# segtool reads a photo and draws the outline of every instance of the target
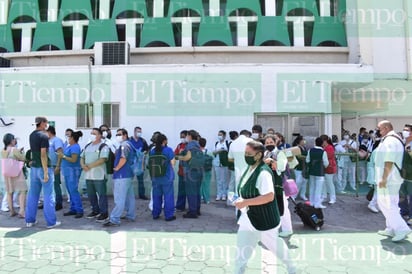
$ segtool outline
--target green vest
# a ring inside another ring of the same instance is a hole
[[[256,230],[263,231],[268,230],[274,228],[278,226],[280,222],[280,216],[277,204],[275,199],[268,203],[261,205],[253,206],[249,206],[247,213],[249,219]],[[261,195],[256,187],[257,179],[260,173],[265,170],[271,174],[272,180],[272,184],[274,181],[273,174],[270,168],[265,164],[261,163],[255,170],[251,175],[247,181],[243,186],[238,185],[238,191],[243,199],[247,199],[254,198]],[[243,175],[240,181],[241,183],[247,172],[247,170]]]

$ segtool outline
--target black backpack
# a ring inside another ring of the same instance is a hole
[[[155,154],[150,155],[148,158],[147,168],[148,168],[151,178],[162,177],[166,175],[168,158],[160,152],[155,152]]]

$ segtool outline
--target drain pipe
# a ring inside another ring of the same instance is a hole
[[[88,127],[91,128],[92,128],[94,123],[93,122],[94,118],[93,111],[93,96],[92,77],[92,66],[94,62],[94,58],[91,56],[89,59],[88,67],[89,75],[89,93],[88,112],[88,120]]]
[[[412,59],[411,46],[411,42],[412,36],[410,23],[409,23],[411,19],[408,17],[410,6],[408,3],[409,0],[404,0],[403,3],[403,7],[405,14],[405,39],[406,57],[407,71],[406,69],[407,75],[406,80],[412,80],[412,74],[411,76],[412,70],[412,62],[411,57]]]

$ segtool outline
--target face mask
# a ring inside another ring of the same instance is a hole
[[[223,140],[223,136],[219,135],[218,136],[218,140],[221,141]]]
[[[402,135],[405,139],[409,137],[410,136],[410,132],[405,130],[402,132]]]
[[[45,129],[46,131],[49,127],[49,124],[47,122]]]
[[[189,143],[189,139],[187,138],[185,138],[185,143]]]
[[[256,164],[255,156],[251,156],[245,155],[245,160],[247,164],[253,166],[255,164]]]
[[[69,143],[69,138],[71,137],[66,136],[65,139],[66,137],[66,142]]]
[[[108,135],[107,131],[103,131],[102,134],[102,135],[105,139]]]
[[[251,138],[254,139],[258,139],[259,138],[259,134],[257,133],[252,133]]]
[[[184,138],[182,138],[180,139],[181,143],[185,143],[186,141],[186,139]]]
[[[343,136],[344,140],[349,140],[349,135],[345,135]]]
[[[134,135],[139,138],[142,136],[142,133],[140,132],[138,132]]]
[[[303,140],[303,145],[306,145],[306,140]]]
[[[91,135],[90,138],[90,142],[95,142],[96,140],[96,135]]]
[[[116,136],[116,139],[118,143],[121,143],[123,140],[123,136]]]
[[[273,145],[268,145],[267,144],[266,149],[271,152],[275,149],[275,146]]]

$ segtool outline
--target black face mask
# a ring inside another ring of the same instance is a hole
[[[267,144],[266,149],[271,152],[275,149],[275,146],[273,145],[268,145]]]
[[[255,164],[256,164],[255,156],[251,156],[245,155],[245,160],[247,164],[253,166]]]
[[[381,136],[380,130],[378,128],[375,132],[376,137],[380,138]]]

